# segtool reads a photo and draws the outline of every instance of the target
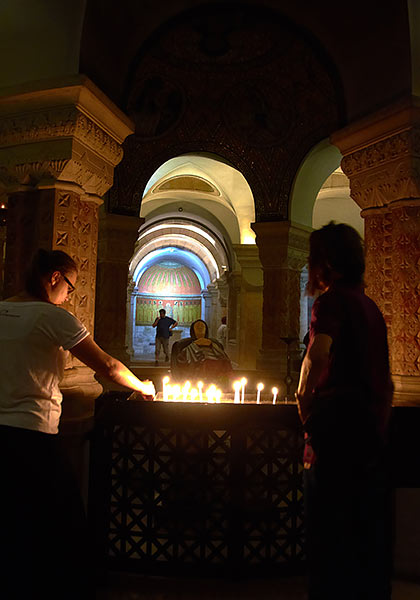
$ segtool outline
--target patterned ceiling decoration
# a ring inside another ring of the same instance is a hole
[[[311,148],[340,127],[344,113],[341,85],[330,59],[315,42],[281,15],[268,10],[232,4],[228,7],[199,7],[158,31],[132,64],[130,80],[126,84],[126,111],[136,124],[135,134],[127,138],[124,144],[124,158],[115,170],[113,187],[109,193],[109,210],[116,213],[138,215],[145,184],[157,169],[170,158],[192,152],[207,152],[221,156],[244,175],[255,197],[256,221],[287,221],[290,192],[299,166]]]
[[[201,285],[195,273],[189,268],[177,262],[166,260],[154,265],[145,271],[138,282],[138,292],[142,294],[147,294],[161,296],[196,296],[201,294]]]

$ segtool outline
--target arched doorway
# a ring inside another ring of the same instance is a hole
[[[240,363],[244,348],[253,347],[240,333],[239,306],[244,300],[240,282],[245,270],[249,280],[249,256],[253,257],[255,264],[252,268],[258,273],[254,279],[262,278],[254,234],[251,225],[255,219],[254,199],[250,187],[241,173],[220,157],[206,153],[190,153],[172,159],[160,166],[146,184],[140,214],[145,221],[140,231],[135,251],[130,264],[130,274],[127,346],[132,357],[148,354],[151,359],[151,341],[145,341],[151,334],[143,335],[145,345],[140,342],[136,330],[136,306],[138,294],[138,283],[146,269],[162,260],[172,260],[175,255],[181,258],[181,264],[193,270],[201,284],[201,315],[208,324],[210,335],[215,337],[222,318],[227,316],[228,330],[227,350],[234,363]],[[254,321],[257,333],[252,335],[255,346],[258,342],[258,316]],[[177,335],[186,336],[188,327],[186,321]],[[262,288],[257,293],[262,299]],[[256,347],[253,351],[255,361]],[[252,290],[255,283],[251,281]]]

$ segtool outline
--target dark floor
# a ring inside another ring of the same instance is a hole
[[[196,579],[183,579],[147,577],[125,574],[112,574],[106,586],[98,588],[96,599],[101,600],[305,600],[305,583],[302,577],[236,581]],[[416,584],[397,580],[393,583],[393,600],[420,600],[420,584]]]

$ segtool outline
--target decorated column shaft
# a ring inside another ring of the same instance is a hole
[[[344,157],[342,161],[343,172],[349,177],[351,196],[361,208],[365,223],[366,274],[366,292],[379,306],[387,323],[392,375],[395,386],[394,402],[406,404],[420,404],[420,166],[420,108],[410,99],[401,102],[363,121],[350,126],[334,135],[332,141],[341,151]]]
[[[0,184],[6,191],[9,198],[8,205],[4,295],[9,296],[21,290],[25,268],[33,252],[39,247],[64,250],[75,260],[80,269],[75,293],[67,307],[94,333],[98,222],[98,207],[102,202],[102,197],[112,184],[114,167],[122,158],[122,143],[131,130],[131,123],[87,78],[81,77],[77,81],[59,88],[13,92],[0,98]],[[101,389],[90,370],[74,359],[69,359],[62,385],[64,397],[63,419],[84,418],[93,412],[92,398],[98,395]]]

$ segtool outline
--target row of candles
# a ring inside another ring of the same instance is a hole
[[[203,381],[197,381],[197,387],[192,387],[191,382],[187,381],[182,385],[170,385],[170,378],[167,376],[163,378],[163,401],[172,401],[220,403],[223,393],[215,384],[210,384],[205,390]],[[245,389],[247,382],[246,378],[233,382],[234,398],[234,403],[239,404],[245,404]],[[260,405],[261,399],[261,393],[264,388],[264,383],[258,383],[256,390],[256,403]],[[278,393],[278,388],[273,386],[272,391],[272,404],[276,404]]]

